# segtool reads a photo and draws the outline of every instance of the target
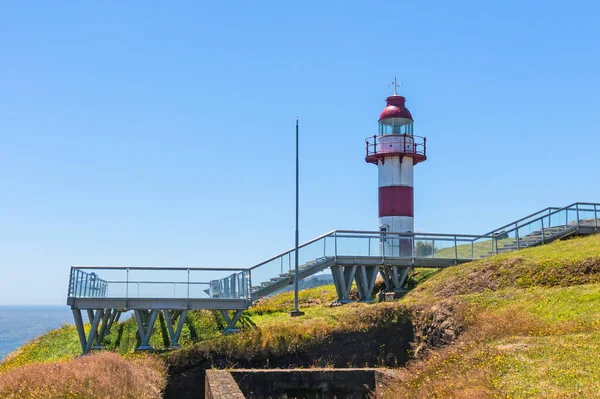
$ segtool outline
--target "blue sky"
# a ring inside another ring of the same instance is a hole
[[[580,201],[600,201],[598,153],[600,149],[600,53],[597,2],[504,1],[500,2],[345,1],[329,2],[161,2],[1,2],[0,11],[0,303],[64,304],[70,264],[221,266],[249,266],[294,245],[294,122],[300,116],[301,140],[301,241],[340,228],[375,230],[377,226],[377,168],[364,162],[364,138],[373,134],[394,74],[404,83],[400,89],[415,119],[415,134],[428,137],[428,160],[415,169],[415,229],[428,232],[482,233],[540,208]]]

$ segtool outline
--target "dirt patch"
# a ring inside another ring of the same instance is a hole
[[[432,305],[418,305],[413,308],[413,322],[415,330],[415,339],[413,343],[413,350],[416,357],[423,349],[443,346],[452,343],[463,332],[466,327],[465,316],[466,318],[466,307],[459,300],[452,298],[448,298],[439,301]]]

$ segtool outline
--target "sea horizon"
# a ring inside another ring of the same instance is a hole
[[[37,305],[26,304],[22,305],[6,304],[8,305],[0,305],[0,361],[23,345],[37,337],[51,330],[58,328],[67,323],[72,323],[72,314],[70,308],[66,305],[51,305],[47,304]]]

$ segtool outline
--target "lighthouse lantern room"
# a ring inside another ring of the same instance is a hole
[[[398,95],[396,89],[398,85],[394,79],[394,94],[386,98],[386,106],[380,115],[378,134],[366,139],[366,162],[378,165],[378,176],[379,230],[385,232],[395,232],[399,233],[414,232],[414,193],[413,166],[426,160],[426,138],[414,135],[413,127],[414,121],[412,115],[405,105],[406,101],[405,97]],[[412,239],[399,236],[396,240],[387,235],[382,241],[382,249],[385,256],[412,256]]]

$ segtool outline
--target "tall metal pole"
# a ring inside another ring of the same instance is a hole
[[[299,311],[298,302],[299,280],[298,282],[299,261],[298,257],[299,247],[299,127],[298,116],[296,119],[296,198],[295,221],[295,263],[294,286],[294,310],[291,314],[291,316],[299,316],[305,314]]]

